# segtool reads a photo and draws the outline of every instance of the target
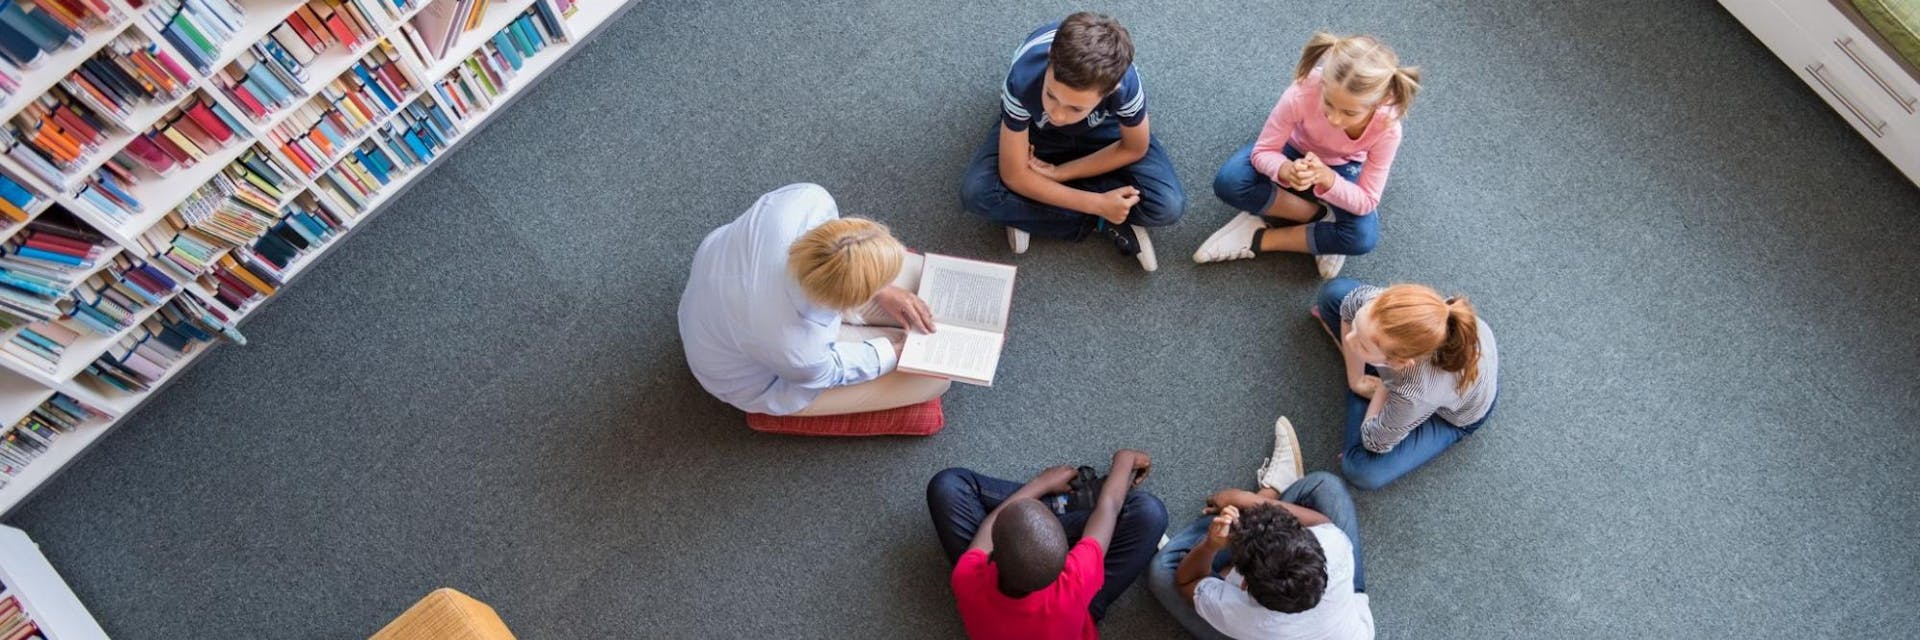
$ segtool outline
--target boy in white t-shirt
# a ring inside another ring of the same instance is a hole
[[[1320,471],[1300,477],[1299,456],[1290,425],[1282,418],[1276,429],[1275,455],[1259,473],[1262,486],[1258,493],[1226,488],[1209,498],[1206,512],[1164,545],[1149,569],[1148,586],[1157,599],[1196,638],[1319,640],[1371,640],[1375,634],[1362,568],[1358,532],[1351,495],[1338,476]]]

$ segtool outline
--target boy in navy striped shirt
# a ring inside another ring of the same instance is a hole
[[[1145,93],[1133,63],[1133,48],[1129,32],[1111,17],[1082,11],[1033,31],[1015,52],[1002,94],[1000,122],[975,154],[962,186],[962,201],[968,210],[1005,226],[1014,253],[1025,252],[1030,234],[1075,241],[1097,234],[1114,243],[1124,255],[1135,255],[1145,270],[1154,271],[1158,265],[1146,228],[1172,225],[1184,214],[1186,199],[1169,157],[1149,130]]]

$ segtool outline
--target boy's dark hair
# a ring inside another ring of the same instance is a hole
[[[1298,613],[1317,607],[1328,582],[1324,551],[1313,533],[1305,528],[1291,513],[1278,505],[1264,504],[1242,511],[1231,534],[1231,556],[1234,567],[1245,578],[1249,595],[1266,608],[1283,613]]]
[[[1018,599],[1052,584],[1063,571],[1068,549],[1066,535],[1054,513],[1038,500],[1025,499],[1006,504],[995,520],[991,534],[994,547],[991,558],[998,571],[998,589],[1005,595]]]
[[[1133,60],[1133,47],[1129,32],[1117,20],[1105,15],[1082,11],[1068,16],[1059,26],[1049,53],[1049,63],[1054,79],[1074,89],[1099,91],[1104,94],[1115,90]]]

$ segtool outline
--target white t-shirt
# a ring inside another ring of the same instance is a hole
[[[1266,609],[1241,587],[1245,580],[1235,571],[1230,571],[1226,578],[1208,577],[1197,585],[1194,600],[1196,612],[1217,630],[1237,640],[1261,640],[1277,638],[1292,640],[1370,640],[1376,636],[1367,594],[1353,591],[1354,557],[1351,542],[1340,529],[1329,523],[1309,528],[1320,544],[1326,557],[1327,586],[1318,606],[1304,612],[1289,614]]]

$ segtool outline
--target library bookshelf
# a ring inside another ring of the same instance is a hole
[[[45,298],[57,302],[58,316],[15,317],[0,298],[0,314],[13,320],[0,335],[0,423],[11,440],[0,440],[0,513],[9,512],[221,342],[243,341],[238,325],[347,239],[616,16],[635,4],[634,0],[26,0],[41,3],[105,7],[103,15],[24,68],[0,65],[13,86],[1,103],[0,176],[30,193],[21,219],[0,228],[0,293],[6,293],[8,260],[50,232],[85,235],[95,246]],[[83,97],[78,79],[105,84],[97,73],[101,57],[143,51],[172,57],[185,80],[174,90],[116,107]],[[99,116],[96,139],[64,162],[48,162],[29,140],[36,106],[66,101]],[[345,15],[358,19],[317,44],[288,27],[322,26],[305,16]],[[193,119],[191,142],[205,142],[184,155],[150,152],[179,138],[163,131]],[[226,23],[184,38],[181,23],[198,10],[200,20]],[[263,87],[262,66],[278,63],[280,80]],[[5,45],[7,16],[0,13],[0,49]]]
[[[10,527],[0,526],[0,632],[12,637],[22,634],[54,640],[104,640],[108,637],[39,550],[38,546],[23,531]]]

